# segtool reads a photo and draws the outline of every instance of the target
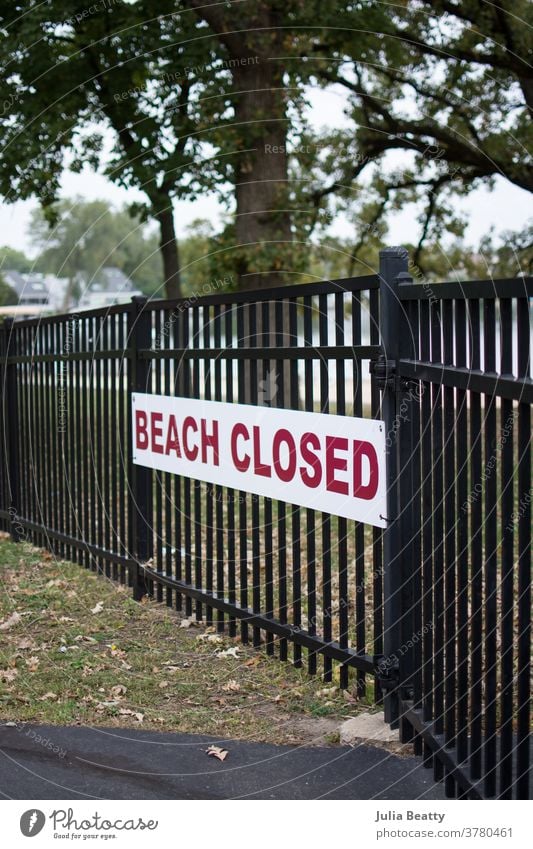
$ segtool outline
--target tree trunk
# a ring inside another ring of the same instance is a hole
[[[287,117],[282,72],[277,63],[257,56],[248,56],[233,68],[233,80],[236,128],[242,152],[235,155],[236,238],[239,255],[239,285],[243,290],[283,284],[283,273],[287,266],[286,257],[290,257],[291,225],[288,201]]]
[[[175,299],[181,297],[181,286],[177,236],[176,238],[172,206],[169,198],[169,205],[155,215],[160,225],[160,249],[162,254],[165,285],[165,291],[167,299]]]

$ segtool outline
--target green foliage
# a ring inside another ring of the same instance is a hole
[[[379,2],[338,2],[316,7],[322,23],[331,25],[314,44],[316,81],[322,86],[341,85],[349,98],[348,114],[353,124],[347,131],[329,133],[338,155],[309,163],[302,205],[314,208],[308,232],[342,210],[359,213],[361,196],[380,207],[380,218],[392,214],[401,202],[420,204],[420,237],[413,250],[419,262],[425,241],[437,241],[445,234],[461,236],[465,223],[456,214],[456,198],[483,183],[490,186],[497,175],[528,191],[533,191],[533,123],[533,73],[528,59],[533,45],[533,6],[526,0],[488,4],[481,0],[409,2],[389,6]],[[401,152],[400,167],[391,168],[390,152]]]
[[[148,294],[156,293],[162,297],[163,276],[157,238],[138,217],[133,219],[127,210],[113,210],[107,202],[102,200],[86,202],[79,198],[59,202],[54,208],[56,223],[50,227],[47,218],[40,209],[34,213],[31,225],[32,238],[41,250],[35,265],[38,270],[74,280],[77,272],[84,272],[90,278],[104,266],[116,266],[125,272],[141,290]]]
[[[409,203],[417,206],[420,230],[412,245],[415,265],[437,275],[444,271],[436,246],[446,240],[456,265],[475,266],[477,259],[459,258],[466,221],[457,212],[456,198],[501,176],[527,191],[533,190],[532,146],[533,73],[527,60],[532,44],[533,6],[526,0],[503,0],[493,5],[480,0],[404,0],[391,6],[375,0],[336,0],[326,4],[313,0],[257,0],[252,4],[208,4],[195,0],[160,0],[155,13],[151,0],[116,0],[91,7],[80,0],[50,0],[46,3],[0,1],[0,130],[0,193],[9,202],[37,195],[47,220],[58,224],[57,239],[50,243],[41,228],[43,269],[69,275],[87,264],[119,264],[145,292],[156,292],[180,264],[185,294],[221,277],[241,275],[271,269],[287,282],[315,274],[315,247],[318,240],[327,251],[320,259],[326,276],[344,276],[371,265],[387,233],[387,219]],[[64,167],[79,171],[86,166],[103,171],[115,184],[144,193],[144,202],[131,207],[133,218],[100,227],[96,208],[69,229],[57,198]],[[229,217],[219,235],[196,226],[188,233],[178,262],[174,246],[165,254],[163,275],[155,237],[140,229],[149,218],[160,223],[175,199],[192,199],[207,192],[225,198]],[[235,218],[239,185],[245,185],[247,170],[272,127],[282,122],[289,152],[290,177],[254,172],[255,202]],[[340,86],[347,95],[350,127],[313,132],[304,122],[305,86],[310,82],[325,87]],[[517,234],[498,246],[490,236],[481,253],[490,266],[512,274],[531,268],[531,247]],[[330,223],[341,214],[353,223],[353,243],[323,238]],[[259,218],[258,209],[271,221],[271,235],[251,237],[251,246],[236,230]],[[259,92],[241,111],[244,92]],[[282,185],[278,195],[265,193],[268,183]],[[112,153],[104,149],[104,136],[112,132]],[[276,102],[266,97],[279,90]]]
[[[13,270],[23,273],[28,272],[32,269],[33,263],[23,252],[8,246],[0,247],[0,269]]]
[[[5,281],[0,272],[0,306],[5,306],[16,305],[18,302],[18,298],[17,294]]]

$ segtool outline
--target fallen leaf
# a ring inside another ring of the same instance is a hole
[[[225,760],[229,754],[228,751],[223,749],[223,748],[212,745],[205,751],[208,755],[216,758],[221,761]]]
[[[26,660],[26,664],[28,667],[30,672],[35,672],[37,669],[39,665],[39,658],[32,656]]]
[[[0,630],[3,631],[8,630],[19,622],[21,618],[20,614],[15,610],[7,619],[0,624]]]
[[[0,670],[0,679],[1,679],[7,682],[11,682],[17,677],[18,673],[18,669],[7,669],[5,670]]]
[[[119,696],[123,695],[127,692],[127,688],[123,685],[116,685],[111,688],[110,693],[115,696]]]
[[[196,637],[196,641],[206,641],[217,644],[223,644],[223,638],[215,634],[204,633]]]
[[[37,700],[42,701],[54,701],[58,699],[58,695],[53,692],[48,692]]]
[[[222,686],[222,690],[226,692],[236,692],[240,690],[240,685],[237,681],[233,680],[229,680],[226,684]]]
[[[16,645],[17,648],[22,650],[35,648],[34,647],[34,641],[28,638],[24,638],[19,642]]]
[[[98,602],[95,606],[95,607],[91,609],[91,613],[94,614],[99,614],[104,608],[103,602]]]
[[[244,662],[244,666],[251,667],[256,666],[261,663],[261,659],[258,655],[251,658]]]
[[[161,681],[158,686],[159,686],[160,689],[164,689],[168,687],[169,686],[169,682],[164,680],[165,681]]]
[[[193,622],[189,619],[182,619],[180,623],[180,628],[186,629],[192,626]]]
[[[232,657],[238,659],[239,655],[239,651],[238,647],[232,647],[225,650],[218,652],[216,656],[219,658],[225,658]]]

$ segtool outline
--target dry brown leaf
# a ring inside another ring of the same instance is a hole
[[[127,688],[123,685],[116,685],[111,688],[110,693],[114,696],[119,696],[123,695],[127,692]]]
[[[54,701],[58,699],[58,695],[53,692],[48,692],[37,700],[42,701]]]
[[[104,608],[103,601],[102,603],[101,601],[96,604],[94,608],[91,609],[91,613],[94,614],[98,614],[102,612]]]
[[[257,665],[261,663],[261,659],[259,656],[255,656],[251,658],[244,662],[244,665],[248,667],[252,667]]]
[[[39,658],[32,656],[26,660],[26,664],[30,672],[35,672],[37,669],[39,665]]]
[[[10,669],[0,670],[0,679],[8,683],[12,681],[16,678],[18,674],[18,670],[15,668]]]
[[[35,644],[34,645],[34,641],[28,638],[23,638],[23,639],[19,641],[16,645],[17,648],[21,650],[29,649],[33,649]]]
[[[216,758],[221,761],[224,761],[227,757],[229,753],[228,751],[222,748],[217,746],[212,745],[205,751],[208,755]]]
[[[9,617],[0,624],[0,630],[3,631],[8,630],[19,622],[21,618],[20,614],[15,610]]]
[[[222,686],[222,690],[226,692],[236,692],[240,690],[241,689],[240,685],[237,681],[233,680],[229,680],[226,684]]]

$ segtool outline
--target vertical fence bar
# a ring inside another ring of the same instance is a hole
[[[301,513],[299,505],[291,504],[292,566],[292,622],[297,628],[301,627],[302,604],[301,599]],[[290,407],[294,410],[299,410],[299,389],[298,360],[291,359],[289,367],[289,389]],[[298,344],[298,317],[297,313],[298,303],[294,297],[288,300],[289,322],[289,345],[295,348]],[[302,666],[302,654],[300,645],[294,642],[293,651],[294,665],[298,668]]]
[[[373,644],[374,654],[379,657],[383,655],[383,532],[381,528],[373,527],[372,532],[372,563],[373,569],[372,584],[373,606],[372,618],[373,634]],[[369,318],[370,322],[369,335],[371,345],[380,345],[379,318],[380,291],[372,288],[369,292]],[[371,415],[373,419],[381,419],[381,391],[375,379],[371,379]],[[383,700],[383,694],[380,679],[376,675],[375,682],[375,700],[381,704]]]
[[[274,617],[274,569],[273,524],[273,500],[267,496],[264,500],[264,548],[265,570],[265,607],[266,615],[272,618]],[[271,371],[272,361],[265,358],[262,362],[262,371],[263,387],[262,402],[267,405],[275,402],[275,387],[271,384],[276,375],[275,370]],[[271,323],[272,303],[265,300],[262,304],[262,344],[266,354],[272,346],[271,331]],[[274,655],[274,634],[267,631],[265,635],[267,654]]]
[[[350,614],[348,591],[348,526],[347,519],[343,517],[337,517],[338,544],[337,551],[338,568],[339,636],[339,645],[344,649],[348,647],[348,630]],[[346,372],[344,359],[339,358],[335,361],[336,373],[336,415],[346,415],[346,401],[345,396]],[[334,299],[335,331],[335,345],[344,346],[345,339],[344,324],[344,300],[343,291],[335,292]],[[349,668],[343,664],[340,668],[340,686],[344,689],[348,688]]]
[[[128,335],[131,352],[130,382],[128,404],[128,417],[130,450],[128,459],[129,497],[130,551],[129,556],[132,560],[132,570],[131,579],[134,599],[139,600],[146,594],[147,588],[142,565],[153,557],[152,512],[152,471],[133,462],[135,447],[133,440],[133,427],[131,407],[131,394],[137,392],[146,392],[149,387],[150,361],[139,358],[139,350],[151,348],[151,313],[146,309],[147,299],[141,296],[134,296],[130,307]]]
[[[398,495],[398,471],[397,442],[393,441],[387,457],[387,525],[383,538],[384,621],[384,658],[393,658],[401,645],[401,576],[398,568],[401,543]],[[382,411],[386,436],[393,435],[397,410],[396,384],[389,372],[389,362],[393,369],[399,357],[399,325],[398,274],[407,272],[407,253],[403,247],[391,247],[380,252],[379,278],[380,282],[380,322],[381,340],[386,361]],[[384,703],[385,720],[395,729],[399,724],[398,691],[394,688],[385,690]]]
[[[484,604],[485,622],[484,645],[485,660],[484,673],[484,732],[483,753],[484,791],[488,798],[496,795],[497,762],[497,633],[498,626],[497,595],[497,477],[494,473],[496,438],[496,393],[485,394],[484,451],[485,468],[484,507],[484,525],[485,539],[484,572],[485,595]],[[494,299],[485,299],[483,306],[483,322],[484,368],[485,372],[495,372],[496,364],[496,316]]]
[[[332,641],[332,593],[331,570],[331,518],[330,514],[322,512],[322,599],[323,627],[323,637],[326,642]],[[320,413],[329,413],[329,392],[328,365],[326,359],[320,358]],[[319,343],[321,347],[328,345],[328,298],[325,294],[319,296]],[[324,666],[324,682],[332,681],[332,663],[331,658],[324,656],[323,660]]]
[[[354,529],[355,559],[355,643],[357,651],[365,653],[366,645],[366,604],[365,599],[367,579],[365,572],[365,525],[361,522],[355,522]],[[353,416],[362,418],[364,414],[361,369],[361,361],[355,356],[352,361],[353,377],[352,397],[353,409]],[[352,325],[352,346],[362,345],[361,292],[353,292],[351,299]],[[356,695],[362,699],[366,693],[366,680],[364,671],[356,670]]]
[[[482,500],[479,493],[482,489],[482,432],[481,397],[478,392],[470,392],[469,428],[470,432],[469,448],[470,466],[470,494],[473,501],[470,511],[469,536],[469,552],[471,563],[470,577],[471,589],[471,610],[469,638],[471,646],[471,666],[473,673],[470,690],[470,775],[473,780],[480,780],[482,769],[482,707],[483,693],[482,688],[483,648],[483,580],[482,547],[483,543]],[[470,352],[469,363],[471,370],[480,369],[481,352],[480,301],[473,298],[469,303]]]
[[[457,528],[457,578],[458,582],[457,609],[458,621],[457,638],[457,757],[459,762],[465,762],[468,755],[468,741],[469,669],[468,665],[469,655],[468,632],[469,620],[468,526],[466,509],[468,493],[468,417],[467,394],[464,389],[456,389],[456,435],[457,457],[456,514]],[[455,306],[455,362],[458,367],[466,367],[466,305],[464,299],[457,299]]]
[[[415,399],[414,388],[416,384],[404,379],[398,379],[395,388],[396,409],[394,421],[395,430],[388,438],[393,441],[389,453],[396,450],[398,484],[397,495],[398,499],[397,518],[399,525],[398,541],[400,546],[397,568],[401,585],[394,590],[400,594],[400,632],[399,637],[401,648],[398,658],[399,692],[403,700],[415,701],[415,648],[420,638],[421,609],[420,580],[420,552],[415,545],[418,540],[419,518],[416,514],[416,505],[420,484],[416,474],[415,453],[419,452],[419,444],[415,440],[415,420],[418,415],[418,403]],[[400,302],[397,316],[398,356],[417,361],[419,352],[418,316],[413,317],[413,304],[409,302]],[[407,743],[414,738],[411,726],[400,715],[400,740]],[[412,279],[406,271],[401,271],[397,276],[397,294],[400,299],[402,286],[412,284]]]
[[[531,409],[528,403],[520,403],[518,407],[518,507],[515,519],[518,523],[518,604],[517,689],[517,710],[516,795],[518,799],[530,799],[531,752],[530,748],[531,686],[530,682],[531,666],[531,507],[532,492],[531,483]],[[527,298],[519,298],[517,305],[517,326],[518,372],[519,378],[529,377],[531,373],[530,326],[530,307]]]
[[[306,513],[307,584],[307,608],[308,630],[311,635],[316,635],[317,596],[316,587],[316,549],[315,526],[315,511],[307,508]],[[309,412],[313,412],[313,363],[311,359],[306,359],[304,366],[304,409]],[[304,313],[304,347],[312,346],[313,340],[313,302],[311,296],[306,296],[303,301]],[[308,655],[308,674],[316,674],[317,668],[317,652],[310,651]]]
[[[513,710],[514,666],[514,629],[513,625],[514,605],[514,530],[512,522],[514,483],[513,455],[515,418],[512,400],[502,398],[500,413],[500,430],[498,450],[500,460],[501,512],[501,562],[500,675],[499,695],[500,703],[500,748],[499,759],[500,781],[499,798],[511,799],[513,795]],[[500,371],[502,375],[512,375],[513,361],[512,301],[508,299],[500,299]]]
[[[9,500],[10,530],[11,537],[14,542],[18,542],[20,538],[19,524],[17,520],[19,505],[18,454],[17,395],[17,367],[15,363],[10,363],[8,359],[16,354],[16,339],[13,318],[7,318],[4,323],[4,328],[6,347],[6,364],[4,406],[4,413],[3,417],[5,430],[4,441],[7,458],[7,470],[8,476],[7,480]]]

